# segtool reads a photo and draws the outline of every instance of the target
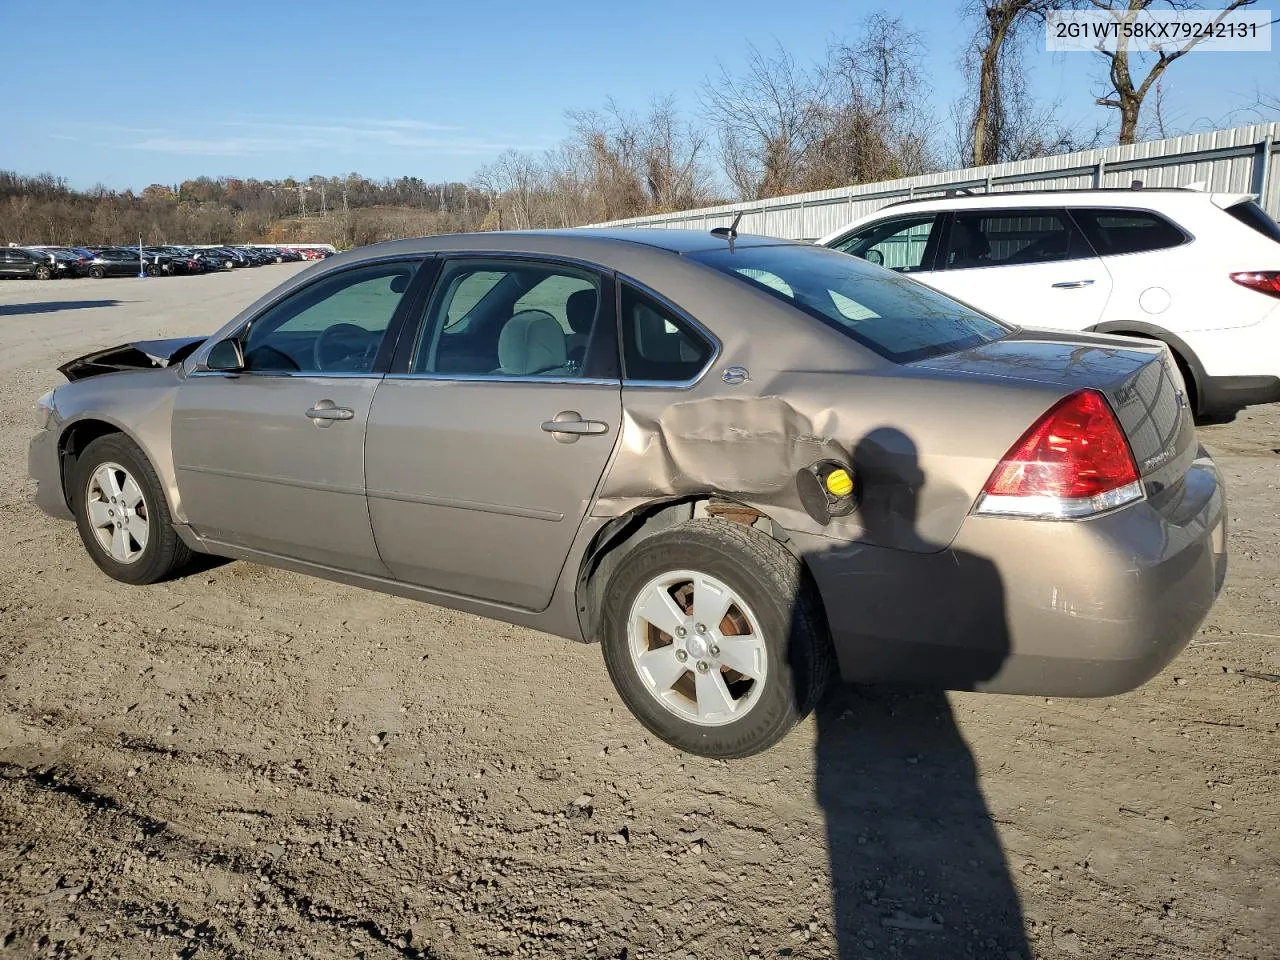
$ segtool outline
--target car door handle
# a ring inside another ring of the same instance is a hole
[[[563,411],[554,418],[541,424],[541,429],[554,435],[556,440],[566,443],[575,442],[581,435],[597,435],[606,433],[609,429],[608,424],[603,422],[583,419],[577,411]]]
[[[1074,289],[1083,288],[1092,285],[1095,281],[1091,279],[1081,280],[1057,282],[1050,285],[1055,289]]]
[[[305,412],[306,416],[314,421],[317,426],[324,427],[330,426],[333,421],[350,420],[354,418],[354,410],[337,406],[332,400],[325,399],[318,402]]]

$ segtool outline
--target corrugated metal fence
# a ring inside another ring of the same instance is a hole
[[[1271,217],[1280,217],[1280,121],[1180,137],[988,166],[971,168],[775,198],[621,220],[593,225],[706,229],[727,224],[741,211],[739,231],[795,239],[814,240],[890,203],[907,198],[939,195],[954,189],[989,192],[1041,189],[1128,187],[1140,179],[1145,187],[1179,187],[1202,183],[1207,190],[1257,194]]]

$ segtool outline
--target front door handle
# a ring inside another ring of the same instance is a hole
[[[1055,289],[1074,289],[1083,288],[1094,284],[1095,280],[1089,279],[1087,280],[1081,280],[1057,282],[1050,285]]]
[[[583,419],[580,413],[576,411],[562,411],[551,420],[541,423],[541,429],[554,435],[556,440],[563,443],[575,443],[579,436],[586,435],[597,435],[606,433],[609,429],[608,424],[603,422]]]
[[[349,420],[354,417],[354,409],[339,407],[330,399],[324,399],[319,401],[311,408],[306,411],[305,415],[313,421],[318,427],[330,427],[334,421]]]

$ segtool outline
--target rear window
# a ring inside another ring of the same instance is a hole
[[[1280,225],[1274,220],[1254,201],[1246,201],[1226,208],[1226,212],[1237,220],[1276,242],[1280,243]]]
[[[1006,335],[1010,328],[927,287],[848,255],[823,248],[800,245],[782,245],[705,251],[691,258],[751,285],[807,313],[891,361],[905,363],[994,341]]]
[[[1146,252],[1174,247],[1187,242],[1188,238],[1184,232],[1163,217],[1148,211],[1074,208],[1072,214],[1100,256]]]

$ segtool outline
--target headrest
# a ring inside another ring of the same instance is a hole
[[[588,334],[596,313],[597,295],[595,289],[579,290],[569,296],[565,305],[566,316],[570,327],[577,334]]]
[[[516,314],[503,326],[498,342],[498,358],[502,372],[514,376],[531,375],[566,366],[568,358],[565,335],[558,321],[543,310],[527,310]]]

